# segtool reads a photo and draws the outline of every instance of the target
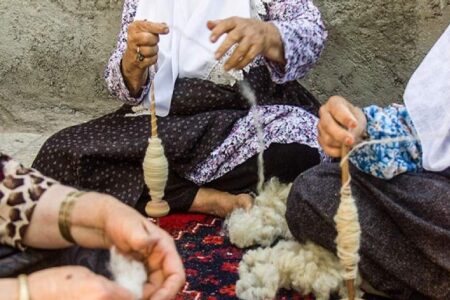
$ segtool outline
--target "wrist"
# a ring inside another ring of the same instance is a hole
[[[284,47],[283,41],[280,33],[277,27],[271,22],[265,22],[266,30],[266,35],[268,39],[267,44],[266,50],[264,54],[265,57],[270,60],[279,63],[284,66],[286,63]]]
[[[114,205],[113,197],[103,194],[92,192],[81,195],[77,200],[76,198],[70,217],[70,232],[76,244],[88,248],[101,248],[108,249],[112,244],[105,234],[105,228],[106,220],[109,216],[108,209],[109,205]]]
[[[148,68],[142,68],[137,65],[130,57],[130,53],[129,55],[127,49],[121,61],[121,70],[124,81],[130,93],[130,95],[135,97],[138,96],[142,89],[142,86],[146,83],[148,75]]]
[[[102,229],[104,228],[105,218],[105,211],[111,201],[112,197],[108,195],[95,192],[88,192],[78,198],[75,203],[71,216],[71,222],[72,226],[76,227],[80,227]]]

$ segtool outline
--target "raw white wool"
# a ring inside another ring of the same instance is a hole
[[[135,297],[135,299],[142,299],[143,295],[143,289],[144,285],[147,280],[147,274],[146,269],[143,263],[130,258],[125,256],[118,252],[116,248],[112,247],[110,253],[110,263],[109,267],[114,279],[118,284],[131,292]]]
[[[291,239],[292,237],[285,218],[286,204],[291,185],[281,184],[278,179],[273,178],[266,183],[261,193],[255,199],[253,207],[248,212],[242,209],[234,210],[226,221],[226,226],[230,240],[236,246],[243,248],[255,245],[270,246],[277,238],[282,237],[286,239]]]
[[[248,251],[244,256],[239,267],[239,274],[240,278],[236,285],[236,292],[239,299],[255,300],[274,299],[279,288],[293,289],[305,295],[310,293],[314,294],[317,300],[322,300],[329,299],[331,294],[337,292],[342,296],[346,296],[346,290],[343,284],[343,269],[335,255],[321,247],[310,242],[305,244],[301,244],[295,241],[280,241],[276,246],[268,248],[260,248]]]

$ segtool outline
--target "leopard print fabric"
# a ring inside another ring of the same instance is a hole
[[[51,186],[57,182],[46,177],[36,170],[24,167],[20,164],[6,155],[0,153],[0,243],[5,244],[23,250],[25,249],[22,240],[28,227],[36,205],[43,193]]]

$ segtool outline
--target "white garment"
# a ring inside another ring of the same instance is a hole
[[[206,26],[208,20],[219,20],[234,16],[246,18],[251,18],[251,5],[250,0],[146,0],[141,0],[138,5],[135,19],[169,24],[170,33],[166,35],[160,35],[159,50],[156,75],[153,82],[154,86],[156,105],[156,112],[158,116],[167,116],[169,112],[176,78],[207,78],[211,71],[217,63],[213,54],[226,37],[224,36],[214,44],[210,42],[211,31]],[[148,107],[150,100],[148,95],[144,101],[144,105]]]
[[[431,171],[442,171],[450,166],[450,25],[442,36],[429,52],[410,80],[405,91],[404,98],[406,106],[417,131],[422,144],[423,154],[423,164],[425,169]]]

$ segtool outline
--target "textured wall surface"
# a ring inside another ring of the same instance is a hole
[[[9,131],[48,132],[101,115],[116,108],[120,103],[108,97],[103,81],[103,69],[114,46],[119,26],[123,0],[0,0],[0,130]],[[322,11],[330,33],[330,38],[325,52],[318,66],[303,82],[323,101],[331,94],[341,93],[360,104],[383,103],[400,100],[405,83],[419,61],[442,31],[450,22],[450,0],[315,0]]]

